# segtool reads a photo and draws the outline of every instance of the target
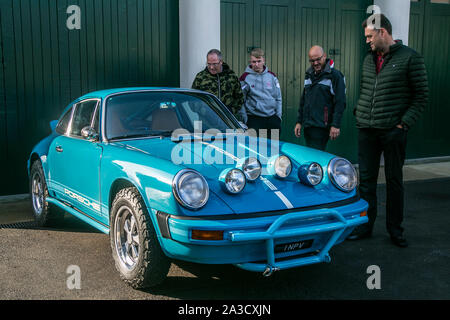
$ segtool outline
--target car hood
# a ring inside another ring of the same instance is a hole
[[[301,184],[297,176],[297,170],[301,163],[308,161],[314,161],[321,164],[325,173],[329,161],[333,156],[327,153],[279,141],[273,141],[251,137],[244,135],[231,135],[221,139],[193,140],[178,142],[166,137],[123,141],[119,143],[122,147],[172,162],[183,168],[193,169],[201,173],[207,181],[211,192],[213,192],[229,206],[234,213],[264,212],[305,207],[340,201],[353,196],[354,192],[349,194],[338,190],[330,183],[326,173],[320,186],[312,187]],[[260,178],[253,182],[248,182],[241,193],[233,195],[227,193],[222,190],[218,178],[224,169],[236,167],[238,160],[250,156],[258,158],[263,165],[263,172]],[[287,179],[278,179],[268,173],[266,165],[270,157],[279,154],[284,154],[289,156],[293,163],[293,171]]]

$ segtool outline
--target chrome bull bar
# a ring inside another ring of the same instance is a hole
[[[295,212],[284,215],[275,220],[266,231],[256,232],[230,232],[231,241],[235,242],[254,241],[266,240],[266,245],[267,263],[246,263],[234,264],[238,267],[249,271],[262,272],[264,276],[270,276],[274,271],[323,262],[331,262],[329,251],[344,232],[346,228],[355,226],[359,223],[353,219],[349,221],[342,216],[339,212],[333,209],[317,209],[307,213],[303,212]],[[278,262],[275,261],[274,240],[287,237],[295,237],[322,233],[333,232],[333,234],[322,249],[316,254],[311,256],[296,258]],[[338,221],[317,225],[312,225],[300,227],[293,229],[279,230],[285,223],[295,220],[305,220],[318,217],[333,218]]]

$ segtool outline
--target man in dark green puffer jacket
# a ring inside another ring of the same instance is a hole
[[[413,50],[392,38],[392,27],[389,21],[384,15],[374,15],[363,23],[366,41],[370,45],[372,52],[367,55],[363,63],[360,94],[359,100],[355,109],[356,123],[358,130],[360,185],[359,189],[361,197],[369,203],[368,215],[369,223],[358,228],[348,237],[350,241],[370,237],[377,214],[377,200],[376,191],[381,153],[384,157],[387,196],[386,205],[386,226],[393,243],[400,247],[405,247],[409,244],[403,236],[402,224],[404,207],[403,202],[404,195],[402,169],[405,158],[406,143],[408,129],[413,126],[425,108],[428,98],[428,89],[427,76],[423,57]]]

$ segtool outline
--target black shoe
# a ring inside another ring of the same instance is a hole
[[[408,247],[408,243],[404,237],[402,236],[391,236],[391,240],[393,244],[399,247],[404,248]]]
[[[354,240],[358,240],[362,239],[369,238],[372,236],[372,229],[368,227],[361,227],[363,228],[358,227],[353,230],[353,232],[345,239],[353,241]]]

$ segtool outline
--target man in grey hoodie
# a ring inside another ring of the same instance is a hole
[[[275,74],[268,69],[265,65],[265,58],[264,51],[259,48],[254,48],[250,54],[250,63],[240,78],[241,87],[244,95],[244,105],[240,112],[243,120],[249,128],[255,129],[259,135],[264,136],[264,132],[259,132],[260,129],[267,129],[267,138],[276,137],[271,135],[271,130],[278,130],[278,138],[281,127],[282,105],[282,97],[279,82]]]

